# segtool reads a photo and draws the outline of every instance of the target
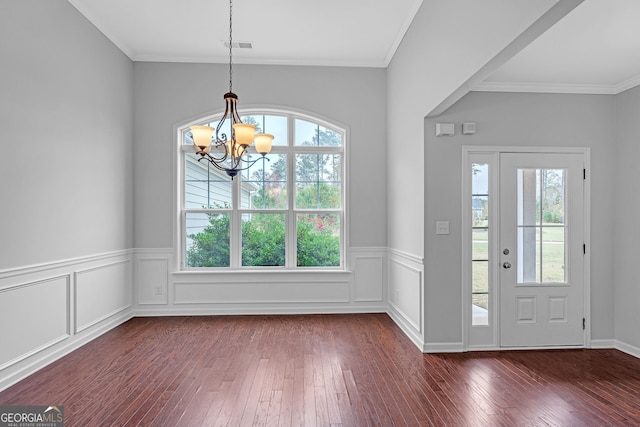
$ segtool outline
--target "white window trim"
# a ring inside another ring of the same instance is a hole
[[[343,145],[339,149],[335,147],[295,146],[291,145],[286,147],[276,145],[272,147],[271,153],[285,152],[290,153],[318,153],[333,151],[342,155],[342,209],[334,210],[340,214],[341,244],[340,266],[330,267],[297,267],[295,262],[296,258],[295,243],[295,220],[287,222],[288,228],[286,245],[288,266],[268,267],[270,266],[258,267],[241,266],[239,261],[237,267],[185,267],[186,240],[184,236],[184,212],[189,210],[183,209],[184,197],[184,170],[183,153],[194,149],[183,142],[183,134],[190,126],[207,122],[217,122],[223,114],[223,110],[204,116],[195,117],[174,127],[174,153],[173,166],[174,186],[173,245],[175,272],[180,274],[279,273],[316,273],[320,271],[330,273],[342,273],[350,271],[348,251],[349,241],[349,128],[334,120],[327,119],[317,114],[299,110],[281,109],[271,107],[249,106],[241,110],[241,116],[258,115],[287,116],[289,141],[293,141],[294,133],[294,119],[300,119],[316,123],[343,135]],[[296,191],[292,187],[288,200],[290,208],[282,211],[288,215],[305,210],[292,210]],[[234,238],[230,243],[231,257],[240,257],[240,251],[234,249]],[[292,177],[294,172],[293,162],[288,162],[288,177]],[[234,183],[232,191],[239,191],[240,186]],[[309,212],[326,211],[333,211],[330,209],[316,209]],[[295,148],[296,152],[287,147]],[[274,213],[281,212],[273,209]],[[231,230],[232,234],[237,230]]]

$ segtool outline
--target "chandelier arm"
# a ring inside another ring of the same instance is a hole
[[[201,153],[201,157],[205,157],[206,156],[209,161],[212,162],[222,163],[223,162],[228,158],[229,154],[225,149],[225,152],[220,155],[221,156],[216,156],[209,153]]]
[[[223,132],[221,134],[221,130],[226,120],[229,117],[230,103],[225,94],[225,111],[216,128],[215,136],[216,140],[215,142],[217,145],[226,143],[227,139],[227,135]]]
[[[231,101],[231,112],[232,122],[235,123],[242,123],[242,121],[239,115],[237,108],[237,98]]]
[[[260,160],[265,159],[269,162],[271,160],[263,155],[260,156],[262,157],[259,157],[254,160],[247,160],[241,157],[239,158],[235,158],[233,164],[234,162],[234,167],[227,169],[230,170],[235,171],[234,177],[237,172],[249,169],[253,165]],[[238,167],[240,164],[240,162],[248,163],[246,165],[242,167]]]
[[[247,160],[243,158],[239,158],[242,162],[247,163],[248,163],[248,165],[241,169],[237,169],[239,170],[243,170],[247,169],[257,162],[258,161],[264,159],[268,161],[270,161],[270,159],[264,155],[260,155],[260,157],[259,157],[254,160]]]
[[[202,159],[206,160],[217,169],[226,172],[227,168],[223,166],[216,160],[208,154],[206,154],[197,160],[199,163]]]

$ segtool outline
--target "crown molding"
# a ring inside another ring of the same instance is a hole
[[[233,65],[274,65],[297,66],[339,67],[368,68],[386,68],[387,66],[383,61],[375,60],[353,61],[354,60],[326,59],[268,59],[252,58],[248,59],[242,58],[238,58],[234,56]],[[220,57],[216,58],[203,56],[183,56],[147,55],[143,54],[139,55],[130,56],[130,59],[135,62],[155,62],[213,64],[228,64],[228,57]]]
[[[640,85],[640,75],[637,75],[615,86],[616,92],[616,94],[620,93]]]
[[[605,84],[581,84],[559,83],[532,83],[510,82],[483,82],[476,85],[470,90],[481,92],[513,92],[536,93],[553,93],[576,94],[594,94],[615,95],[632,88],[640,85],[640,74],[618,84],[607,85]]]
[[[544,83],[527,83],[505,82],[483,82],[473,87],[472,91],[493,92],[514,92],[537,93],[554,93],[577,94],[615,94],[615,88],[611,85],[566,84]]]

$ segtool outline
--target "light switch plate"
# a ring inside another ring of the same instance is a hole
[[[436,224],[436,234],[441,235],[448,235],[449,233],[449,222],[447,221],[437,221]]]

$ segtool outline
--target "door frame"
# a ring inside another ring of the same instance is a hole
[[[585,248],[583,271],[585,331],[584,338],[584,348],[591,348],[591,282],[590,278],[591,216],[591,176],[590,149],[586,147],[530,147],[508,146],[462,146],[462,210],[461,214],[462,260],[462,351],[491,350],[531,349],[547,347],[516,347],[512,348],[500,346],[499,326],[500,322],[499,314],[500,281],[498,274],[491,274],[491,281],[493,308],[490,314],[489,327],[471,326],[471,199],[471,158],[477,155],[492,158],[494,171],[489,184],[490,192],[495,195],[489,201],[493,214],[491,218],[499,224],[499,177],[496,172],[499,171],[499,159],[501,153],[516,153],[579,154],[583,156],[585,171],[583,203],[584,203],[584,228],[583,232]],[[498,245],[499,241],[498,227],[490,226],[490,238],[494,243],[491,252],[491,268],[495,273],[499,271]],[[490,328],[485,330],[486,334],[481,334],[487,341],[470,343],[471,335],[475,333],[471,328]]]

